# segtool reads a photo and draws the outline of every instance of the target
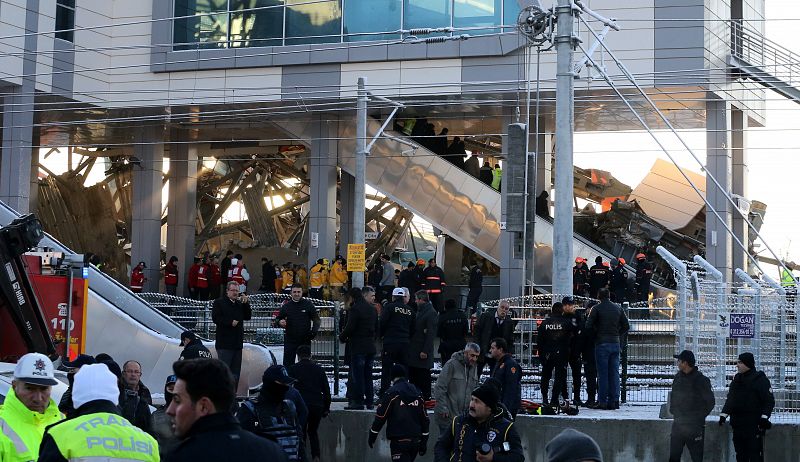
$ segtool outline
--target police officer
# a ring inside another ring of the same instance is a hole
[[[391,369],[392,385],[381,399],[378,405],[375,418],[369,432],[368,444],[372,449],[382,426],[387,425],[386,436],[390,443],[391,461],[413,462],[418,454],[422,456],[426,454],[429,434],[429,420],[422,395],[418,388],[408,382],[406,368],[402,365],[396,363]]]
[[[492,340],[490,348],[490,353],[495,362],[495,364],[491,372],[491,377],[497,380],[500,385],[500,401],[506,408],[514,419],[520,409],[521,395],[521,386],[522,370],[519,364],[507,350],[507,344],[504,338],[497,338]]]
[[[380,335],[383,339],[381,382],[379,395],[383,395],[390,385],[392,367],[396,364],[408,365],[408,354],[410,339],[414,329],[415,313],[405,302],[405,292],[401,286],[392,290],[392,301],[388,303],[382,308],[380,318]]]
[[[610,274],[610,287],[613,301],[620,304],[627,302],[627,294],[628,274],[624,266],[626,262],[623,258],[618,258]]]
[[[582,363],[583,337],[585,325],[585,320],[584,315],[576,311],[576,304],[574,298],[570,296],[567,296],[562,299],[563,317],[571,323],[573,328],[573,334],[570,339],[568,360],[568,364],[571,370],[572,376],[573,400],[575,406],[582,406],[583,404],[580,398],[581,386],[581,369]],[[564,387],[562,395],[566,401],[567,398],[567,391]]]
[[[555,369],[555,379],[550,404],[556,410],[559,406],[558,398],[566,389],[566,366],[568,361],[571,338],[575,330],[571,321],[563,317],[563,306],[561,302],[557,302],[552,305],[551,315],[540,324],[537,333],[537,345],[541,362],[543,366],[541,381],[541,387],[543,403],[548,404],[548,392],[549,382]]]
[[[601,256],[597,256],[595,260],[595,265],[592,266],[589,271],[589,277],[590,295],[593,299],[598,297],[598,292],[601,288],[605,288],[609,285],[610,273],[609,268],[604,265]]]
[[[588,304],[583,314],[584,323],[582,329],[578,334],[578,343],[581,347],[581,353],[586,383],[587,396],[586,407],[593,407],[597,404],[596,400],[598,384],[598,380],[597,365],[595,353],[595,345],[596,331],[586,325],[586,320],[590,316],[595,304]]]
[[[468,412],[455,417],[448,431],[442,433],[436,444],[434,462],[460,461],[465,462],[489,462],[495,460],[507,462],[523,462],[524,458],[520,437],[513,423],[505,417],[499,405],[499,393],[494,385],[484,384],[472,391]]]
[[[181,333],[181,344],[184,348],[180,355],[179,360],[183,360],[201,358],[212,358],[210,351],[203,344],[202,340],[198,338],[194,332],[188,330]]]
[[[285,329],[283,365],[287,367],[295,363],[297,348],[301,345],[310,345],[311,340],[315,338],[319,330],[321,323],[316,307],[308,300],[303,297],[303,288],[301,284],[296,283],[291,286],[291,299],[284,303],[275,319],[277,326]]]
[[[466,343],[466,337],[469,332],[469,323],[467,315],[463,310],[459,310],[454,299],[448,299],[445,303],[445,311],[439,316],[437,326],[437,335],[440,339],[439,352],[441,356],[441,364],[443,365],[449,360],[453,353],[463,350]]]
[[[647,301],[649,295],[650,283],[653,271],[652,264],[647,261],[645,253],[640,253],[636,255],[637,264],[636,271],[635,286],[637,301]]]
[[[39,353],[28,353],[20,358],[13,373],[12,385],[0,410],[0,426],[3,430],[0,434],[0,459],[4,462],[23,462],[37,459],[41,442],[47,426],[59,422],[62,418],[55,401],[50,397],[52,386],[60,383],[54,378],[53,365],[47,356]]]
[[[730,385],[726,401],[721,412],[719,421],[720,427],[730,417],[737,460],[746,462],[763,461],[763,441],[766,431],[772,426],[769,420],[775,404],[770,382],[764,373],[755,369],[755,360],[752,353],[746,352],[739,355],[736,366],[737,372]]]
[[[136,427],[120,415],[117,405],[119,398],[119,390],[116,376],[103,364],[84,365],[75,376],[72,399],[76,409],[76,417],[50,426],[47,430],[41,444],[39,458],[39,462],[58,462],[70,460],[116,460],[159,461],[159,451],[157,442],[153,437]]]
[[[586,264],[586,259],[582,257],[577,257],[575,260],[575,265],[573,268],[573,295],[584,297],[588,295],[589,268]]]

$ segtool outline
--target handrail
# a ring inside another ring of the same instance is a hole
[[[769,39],[759,32],[747,26],[740,20],[730,20],[731,34],[731,55],[755,66],[767,68],[772,70],[771,74],[785,80],[790,84],[795,80],[795,76],[800,76],[800,55]]]

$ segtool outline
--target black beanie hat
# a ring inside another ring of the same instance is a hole
[[[401,364],[394,364],[391,370],[391,379],[403,378],[407,378],[407,369]]]
[[[738,358],[742,363],[750,369],[754,369],[755,367],[755,360],[753,354],[749,352],[746,352],[739,355]]]
[[[571,462],[588,461],[603,462],[603,456],[597,443],[589,436],[581,432],[569,428],[564,430],[550,441],[545,448],[547,462]]]
[[[490,384],[483,384],[472,391],[471,395],[477,398],[481,401],[486,405],[492,409],[497,409],[498,404],[499,400],[499,393],[498,389],[494,386]]]

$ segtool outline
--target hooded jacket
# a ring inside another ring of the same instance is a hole
[[[434,341],[436,334],[436,329],[438,316],[430,303],[428,302],[419,307],[415,320],[412,336],[410,340],[409,351],[408,366],[417,368],[432,369],[434,360]],[[427,355],[427,359],[421,359],[419,355],[424,351]]]
[[[620,343],[621,336],[627,333],[629,329],[629,322],[625,313],[620,306],[606,299],[593,307],[586,323],[586,329],[593,330],[595,334],[595,344],[610,343]]]
[[[676,423],[682,423],[693,424],[702,426],[706,418],[714,408],[715,398],[711,386],[710,380],[695,367],[688,374],[678,371],[673,380],[670,398],[670,410]]]
[[[404,378],[400,378],[393,383],[379,403],[376,411],[376,415],[370,430],[376,436],[385,423],[387,425],[386,436],[389,440],[410,438],[411,439],[421,439],[425,446],[429,435],[429,420],[424,404],[424,400],[419,389]]]
[[[347,317],[347,323],[340,334],[340,342],[348,344],[352,355],[372,355],[376,354],[376,350],[375,343],[378,323],[377,314],[374,308],[363,298],[359,298],[352,306]]]
[[[735,428],[739,426],[748,425],[758,421],[761,416],[769,418],[775,406],[775,402],[770,383],[764,372],[752,369],[744,373],[736,373],[730,385],[726,401],[721,414],[730,415],[731,421],[731,426]]]
[[[463,350],[452,354],[451,359],[447,361],[442,368],[434,387],[433,394],[436,401],[435,414],[438,420],[443,413],[448,415],[447,421],[438,423],[447,424],[453,416],[460,414],[468,409],[471,397],[471,393],[479,384],[479,374],[477,365],[470,366]]]
[[[204,346],[202,340],[198,338],[196,338],[186,345],[182,351],[180,355],[179,360],[184,360],[202,358],[212,358],[210,351]]]
[[[61,421],[62,417],[54,400],[50,399],[48,406],[43,413],[32,411],[22,403],[11,388],[0,411],[0,419],[5,427],[0,435],[0,459],[4,462],[20,462],[38,459],[39,449],[46,427]],[[9,436],[9,430],[20,439],[16,443]]]

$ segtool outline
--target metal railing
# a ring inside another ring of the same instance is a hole
[[[748,64],[758,67],[792,86],[796,85],[796,81],[800,76],[800,55],[767,38],[763,34],[748,26],[741,20],[729,20],[731,35],[731,55],[736,58]]]

